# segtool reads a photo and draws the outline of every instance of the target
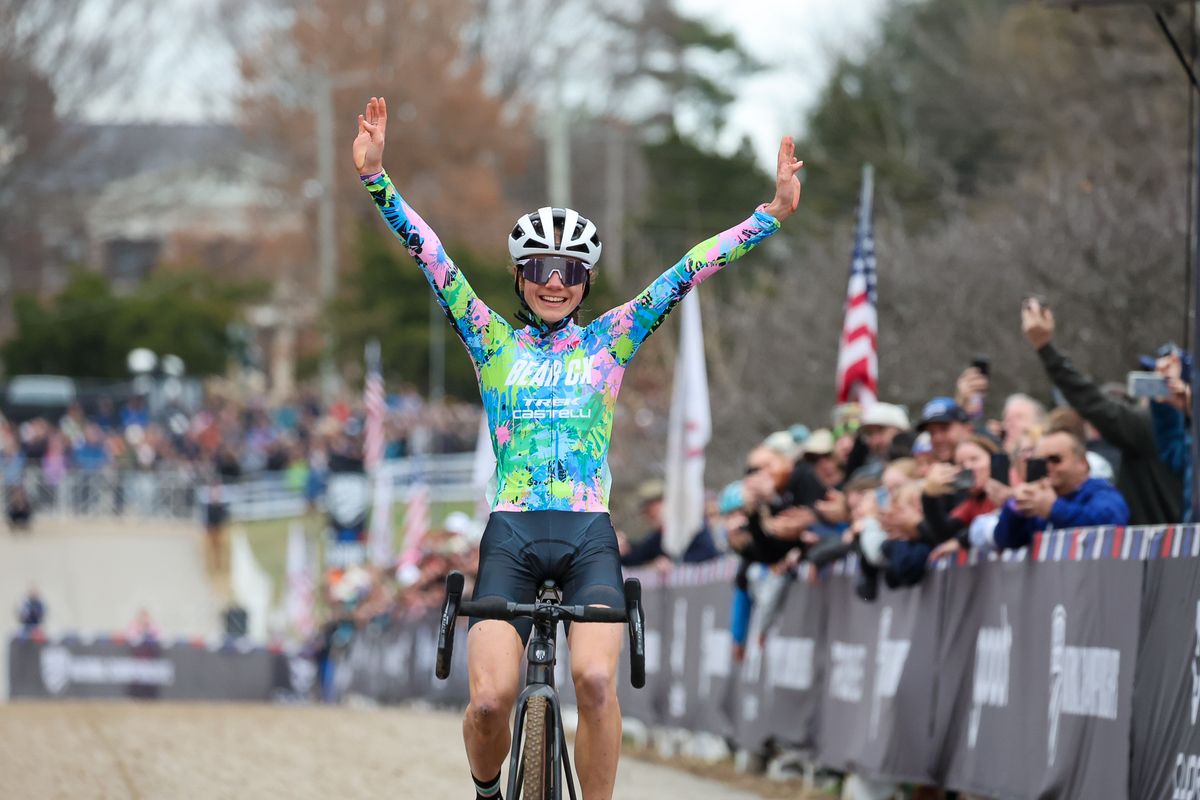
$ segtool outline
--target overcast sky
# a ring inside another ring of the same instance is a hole
[[[748,80],[734,108],[727,136],[735,142],[749,135],[761,162],[772,171],[780,134],[800,134],[798,127],[804,113],[816,99],[837,54],[858,52],[874,35],[880,14],[890,0],[749,0],[737,4],[723,0],[678,0],[681,10],[708,19],[717,27],[733,32],[757,60],[774,67]]]
[[[684,13],[708,20],[719,29],[733,32],[756,59],[770,68],[746,81],[732,110],[724,144],[730,146],[749,135],[764,168],[772,169],[779,138],[784,133],[800,134],[799,125],[827,77],[829,68],[837,54],[859,51],[874,34],[881,10],[892,0],[746,0],[736,3],[725,0],[676,0]],[[171,86],[169,98],[154,88],[146,95],[153,98],[146,108],[124,105],[117,116],[192,121],[227,118],[230,109],[227,100],[236,85],[234,54],[216,37],[189,40],[189,47],[151,74],[159,74]],[[201,0],[171,0],[181,8],[180,16],[212,14],[211,4]],[[93,109],[90,116],[114,117],[110,109]],[[186,27],[190,32],[203,31],[207,27],[199,22]]]

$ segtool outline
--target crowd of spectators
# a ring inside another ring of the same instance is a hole
[[[38,417],[18,422],[0,419],[0,466],[7,484],[15,483],[26,469],[40,469],[49,480],[72,469],[95,471],[111,468],[148,471],[177,467],[215,467],[220,474],[232,478],[266,472],[286,472],[314,458],[327,438],[348,426],[361,428],[364,416],[360,399],[322,403],[314,394],[304,394],[284,403],[270,404],[263,399],[237,400],[218,391],[210,393],[195,410],[171,404],[151,414],[145,396],[135,395],[120,405],[101,397],[90,412],[76,401],[57,419]],[[390,396],[385,428],[388,456],[467,451],[474,449],[480,409],[475,405],[450,401],[429,405],[410,387]]]
[[[876,598],[881,581],[892,589],[920,583],[933,561],[965,551],[1011,549],[1029,546],[1035,533],[1046,529],[1109,525],[1177,523],[1190,518],[1190,442],[1189,438],[1191,356],[1169,343],[1134,367],[1158,374],[1138,396],[1129,396],[1130,382],[1100,384],[1081,373],[1055,344],[1055,315],[1044,302],[1030,297],[1022,307],[1022,333],[1039,358],[1061,404],[1049,411],[1028,393],[1005,397],[1000,418],[990,420],[983,414],[989,386],[988,363],[980,358],[960,375],[952,394],[930,398],[913,420],[902,406],[877,401],[865,409],[849,404],[835,408],[831,426],[811,431],[801,424],[772,435],[746,453],[744,477],[723,489],[715,532],[717,543],[741,557],[734,625],[739,646],[744,646],[757,587],[770,587],[808,562],[819,568],[854,552],[859,561],[857,593],[866,601]]]
[[[348,434],[361,440],[365,415],[359,398],[323,403],[314,395],[304,393],[285,403],[271,404],[260,398],[241,400],[215,389],[195,408],[147,403],[147,397],[135,395],[119,405],[104,397],[93,403],[74,403],[56,418],[41,416],[14,422],[0,415],[0,466],[10,527],[27,527],[36,509],[54,502],[68,478],[72,478],[71,507],[84,513],[97,507],[98,486],[111,486],[110,511],[118,514],[123,489],[118,476],[180,475],[186,486],[201,485],[213,477],[226,485],[270,473],[282,476],[287,485],[311,498],[321,493],[335,439]],[[451,400],[436,404],[427,403],[409,387],[390,396],[384,427],[387,457],[433,453],[464,452],[474,449],[480,411],[478,406]]]

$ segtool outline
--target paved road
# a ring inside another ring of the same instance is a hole
[[[0,630],[6,638],[16,628],[15,609],[31,585],[36,585],[47,607],[47,633],[54,635],[69,631],[87,635],[121,631],[129,625],[140,607],[146,607],[166,636],[207,636],[219,633],[219,605],[204,572],[200,527],[190,523],[92,519],[86,520],[39,518],[33,533],[16,535],[0,531]],[[7,697],[7,657],[0,660],[0,697]]]
[[[472,794],[461,742],[461,720],[458,714],[409,708],[375,709],[233,705],[127,703],[18,703],[0,707],[0,797],[75,798],[137,798],[144,800],[281,797],[318,800],[343,797],[466,798]],[[757,796],[675,770],[626,758],[622,762],[615,796],[621,800],[756,800]]]

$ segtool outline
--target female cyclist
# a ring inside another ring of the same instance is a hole
[[[608,513],[610,480],[607,459],[614,409],[624,371],[639,347],[690,289],[774,233],[797,206],[801,189],[792,139],[784,137],[779,150],[775,197],[740,224],[696,246],[630,302],[606,312],[584,328],[575,322],[602,248],[594,224],[573,210],[545,207],[519,217],[508,238],[523,328],[516,329],[479,299],[425,221],[399,195],[382,166],[388,112],[383,98],[371,98],[359,120],[352,154],[363,183],[388,225],[414,257],[474,362],[497,462],[496,485],[481,548],[474,598],[496,597],[529,604],[544,579],[556,579],[566,604],[623,606],[622,581],[616,537]],[[472,620],[468,637],[469,704],[464,721],[464,738],[478,798],[489,800],[500,796],[500,771],[510,746],[509,715],[518,692],[521,658],[531,624]],[[615,684],[624,628],[614,625],[572,625],[568,640],[579,713],[575,757],[584,800],[611,800],[622,731]]]

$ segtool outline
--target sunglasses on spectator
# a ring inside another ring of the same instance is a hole
[[[589,274],[589,268],[580,260],[559,256],[536,256],[517,262],[523,278],[539,285],[547,284],[556,271],[562,283],[566,286],[575,286],[585,282]]]

